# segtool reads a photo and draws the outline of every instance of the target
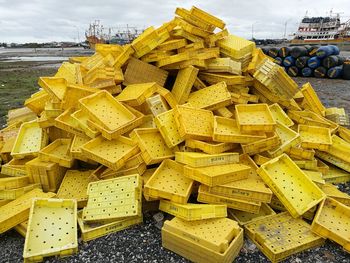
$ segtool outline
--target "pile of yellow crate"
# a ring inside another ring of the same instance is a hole
[[[125,46],[97,44],[95,54],[89,57],[74,57],[63,63],[54,77],[41,77],[38,82],[41,89],[26,100],[24,108],[9,111],[8,126],[0,132],[1,157],[2,161],[0,184],[0,234],[13,228],[25,236],[24,255],[25,262],[42,260],[46,256],[67,256],[77,251],[77,221],[84,242],[143,222],[143,212],[158,209],[175,217],[164,223],[162,230],[162,243],[164,247],[195,262],[231,262],[238,255],[243,244],[243,235],[247,235],[271,261],[278,262],[298,252],[323,244],[327,237],[350,251],[350,196],[338,190],[333,183],[350,182],[350,130],[339,125],[345,112],[335,109],[325,109],[309,82],[300,88],[279,66],[270,61],[254,43],[229,33],[223,21],[193,6],[190,10],[176,8],[176,17],[158,28],[149,27],[130,44]]]

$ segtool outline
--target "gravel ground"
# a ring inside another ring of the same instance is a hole
[[[64,259],[52,258],[44,262],[64,262],[68,263],[77,262],[165,262],[190,262],[161,246],[161,239],[160,230],[150,214],[147,214],[144,219],[144,224],[139,225],[120,232],[109,235],[86,243],[79,241],[79,253],[73,256]],[[340,246],[331,242],[327,241],[325,245],[294,255],[283,262],[294,263],[311,262],[315,263],[332,262],[336,262],[341,263],[350,262],[350,258],[349,254],[343,251]],[[0,235],[0,262],[22,262],[22,257],[24,238],[15,231],[12,230],[4,234]],[[266,258],[251,241],[245,238],[245,243],[239,254],[235,261],[241,263],[252,262],[256,263],[261,262],[269,262]]]

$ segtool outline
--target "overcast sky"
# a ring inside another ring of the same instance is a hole
[[[265,0],[261,1],[255,0],[241,1],[231,0],[189,0],[185,1],[177,0],[81,0],[0,0],[0,42],[20,42],[78,41],[78,35],[81,40],[85,40],[84,33],[92,21],[99,19],[106,26],[135,25],[142,28],[153,25],[158,26],[172,18],[177,7],[190,8],[193,4],[219,17],[225,21],[230,32],[248,38],[252,37],[252,24],[254,24],[254,38],[279,38],[283,36],[285,22],[287,21],[287,35],[297,30],[298,23],[308,10],[309,16],[325,16],[332,8],[334,12],[343,12],[341,20],[348,20],[350,16],[350,7],[349,0],[298,0],[294,1],[276,0]]]

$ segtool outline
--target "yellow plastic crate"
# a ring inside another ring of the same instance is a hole
[[[345,205],[350,207],[350,196],[347,194],[339,190],[336,186],[329,183],[326,183],[320,187],[321,189],[327,196],[328,197],[332,198]]]
[[[169,148],[175,147],[177,145],[183,142],[184,140],[180,135],[178,129],[176,129],[176,123],[174,113],[174,109],[158,114],[155,118],[154,121],[159,131],[163,137],[166,144]]]
[[[223,165],[237,163],[239,162],[239,154],[237,153],[229,153],[213,154],[209,154],[194,152],[176,152],[175,155],[175,160],[178,162],[188,165],[192,167],[201,167],[217,165]]]
[[[217,165],[204,167],[197,167],[197,168],[186,165],[184,168],[184,175],[187,177],[197,181],[201,183],[212,187],[213,186],[220,185],[247,178],[250,168],[249,166],[234,163],[234,164]]]
[[[296,159],[312,160],[314,159],[315,151],[312,149],[304,149],[301,147],[292,147],[287,151],[286,152],[291,158]]]
[[[160,200],[159,210],[175,216],[180,219],[188,221],[208,219],[226,217],[227,215],[227,206],[223,205],[218,205],[196,204],[180,204],[164,200]]]
[[[310,111],[300,111],[290,110],[289,112],[288,110],[288,115],[291,119],[300,124],[303,124],[313,126],[323,127],[331,129],[332,134],[336,132],[339,126],[335,123],[327,119],[322,117],[322,116]]]
[[[72,141],[71,139],[58,139],[53,142],[44,148],[39,152],[39,158],[44,161],[57,163],[61,166],[68,168],[72,167],[74,163],[74,158],[71,157],[70,152],[70,148]]]
[[[176,100],[179,104],[183,104],[187,101],[189,94],[190,96],[191,89],[194,83],[196,78],[199,71],[198,69],[192,66],[190,66],[183,69],[180,69],[178,73],[173,87],[171,91],[174,96]]]
[[[268,151],[269,156],[274,157],[276,157],[287,151],[292,147],[299,145],[301,141],[300,136],[298,133],[289,128],[283,124],[277,121],[276,130],[275,132],[277,133],[281,140],[281,145],[275,149]]]
[[[309,160],[302,160],[298,159],[294,160],[293,158],[294,163],[297,164],[299,168],[304,169],[311,170],[317,172],[318,169],[317,164],[317,159]],[[318,173],[322,174],[321,172]]]
[[[303,102],[306,103],[307,107],[314,112],[323,116],[325,116],[326,109],[323,105],[319,98],[318,98],[317,94],[309,82],[307,82],[302,86],[301,91],[304,97],[304,98]]]
[[[186,31],[180,27],[176,27],[170,32],[171,34],[171,36],[180,38],[181,37],[186,39],[194,43],[202,42],[202,43],[199,48],[197,45],[195,47],[186,49],[187,50],[183,50],[184,48],[178,50],[178,53],[180,53],[188,51],[192,51],[202,47],[203,49],[204,47],[204,43],[203,38],[196,35],[192,34],[187,31]]]
[[[319,187],[321,188],[325,183],[325,180],[324,180],[321,172],[316,171],[306,170],[306,168],[302,168],[296,163],[299,167],[299,168],[303,169],[302,171]]]
[[[142,155],[143,154],[139,153],[133,156],[128,159],[123,167],[124,168],[131,168],[144,163],[143,158],[142,160]]]
[[[338,167],[350,173],[350,163],[343,160],[337,157],[326,152],[324,152],[316,150],[316,156],[321,159]],[[348,177],[343,177],[342,175],[343,178],[341,179],[345,179]],[[335,179],[334,177],[333,179]]]
[[[135,119],[126,125],[119,129],[111,131],[111,130],[106,129],[95,122],[89,119],[87,121],[88,125],[94,129],[100,131],[103,137],[109,140],[111,140],[118,139],[120,136],[125,134],[138,127],[142,124],[144,123],[144,119],[145,115],[131,107],[127,105],[125,105],[128,110],[135,116]]]
[[[220,49],[217,47],[211,47],[213,48],[208,48],[198,49],[193,51],[193,57],[194,57],[199,60],[205,60],[214,58],[218,58],[220,55]],[[205,68],[207,68],[207,64],[205,64]]]
[[[30,191],[37,188],[41,188],[41,185],[39,184],[29,184],[29,185],[13,189],[8,189],[0,190],[0,199],[8,200],[12,200],[16,199],[21,196]]]
[[[175,118],[178,129],[181,136],[186,139],[209,140],[211,140],[213,131],[213,114],[211,111],[200,109],[195,109],[190,107],[184,106],[177,106],[175,113]]]
[[[329,170],[329,166],[323,162],[319,159],[315,159],[317,160],[317,171],[321,172],[323,176],[322,177],[326,175],[327,175],[327,174]]]
[[[230,105],[231,103],[231,95],[227,88],[226,82],[220,82],[210,86],[191,93],[188,98],[188,103],[195,108],[207,109],[208,110],[213,110]]]
[[[110,174],[106,174],[105,176],[101,177],[102,180],[109,179],[110,179],[127,175],[136,175],[134,174],[142,175],[146,171],[147,167],[145,163],[140,163],[142,164],[135,165],[134,167],[128,168],[123,168],[115,172]]]
[[[13,228],[17,231],[17,232],[25,238],[27,232],[28,222],[29,221],[24,221],[26,222],[23,222]]]
[[[23,123],[20,129],[15,142],[12,149],[11,154],[13,158],[20,159],[27,157],[33,157],[37,156],[39,151],[46,146],[48,141],[48,137],[46,131],[42,129],[39,125],[37,121],[33,121],[31,122]]]
[[[38,158],[36,158],[26,163],[27,172],[30,179],[33,183],[40,183],[44,191],[56,192],[59,187],[67,169],[67,168],[59,166],[57,163],[43,161]]]
[[[85,136],[85,132],[82,129],[81,130],[79,125],[71,115],[72,114],[74,113],[74,109],[70,108],[65,111],[55,119],[55,125],[56,127],[65,131],[72,134],[80,136]]]
[[[42,261],[44,257],[60,255],[62,257],[76,253],[78,249],[77,218],[77,206],[76,201],[65,199],[34,199],[30,212],[28,224],[28,229],[25,240],[23,255],[25,262],[35,262]]]
[[[119,68],[123,66],[134,52],[135,52],[131,45],[124,45],[123,48],[123,52],[118,56],[116,58],[113,65],[115,69],[116,68]]]
[[[298,132],[300,136],[301,140],[301,145],[304,149],[305,148],[317,149],[325,151],[329,150],[330,146],[332,145],[332,141],[330,129],[321,127],[303,125],[299,125],[298,128]]]
[[[274,119],[279,122],[283,124],[288,127],[290,127],[294,125],[293,121],[289,118],[287,114],[286,114],[278,103],[273,103],[275,104],[269,105],[269,108],[272,114]]]
[[[227,29],[224,29],[220,31],[209,36],[205,39],[206,44],[210,47],[211,47],[215,46],[217,41],[226,37],[228,37],[229,33]]]
[[[162,113],[166,112],[169,108],[165,100],[161,95],[158,94],[151,97],[146,100],[147,104],[148,107],[150,111],[155,117]],[[143,111],[146,112],[146,110]]]
[[[80,99],[93,94],[99,91],[98,89],[89,87],[90,86],[77,85],[71,84],[67,86],[67,90],[63,100],[62,103],[62,109],[67,110],[65,109],[74,108],[78,108],[79,106],[80,105],[76,102]]]
[[[84,156],[84,155],[81,149],[80,149],[82,145],[83,145],[90,141],[91,139],[85,136],[83,137],[75,135],[72,141],[72,143],[70,149],[70,153],[73,158],[78,159],[85,162],[93,162]]]
[[[0,207],[0,233],[3,233],[17,225],[25,221],[29,218],[29,210],[32,204],[32,198],[50,198],[56,195],[53,193],[43,193],[41,189],[33,189],[33,190],[10,202]]]
[[[28,174],[25,167],[25,164],[31,160],[31,158],[26,158],[24,159],[13,159],[7,163],[1,166],[1,174],[13,177],[20,177],[27,176]]]
[[[174,55],[168,56],[164,58],[163,58],[156,62],[156,66],[161,67],[162,67],[175,63],[185,61],[191,59],[191,54],[188,52],[184,52]]]
[[[125,88],[123,90],[116,98],[118,101],[122,102],[131,106],[139,106],[146,101],[146,99],[153,95],[157,90],[157,85],[154,81],[149,83],[131,84],[129,85]]]
[[[0,200],[0,207],[1,207],[7,204],[13,200]]]
[[[207,72],[225,72],[237,75],[241,75],[241,63],[239,62],[237,62],[229,58],[214,58],[207,61]]]
[[[190,14],[198,18],[199,19],[203,20],[209,24],[219,28],[222,29],[226,28],[225,27],[225,23],[220,19],[198,8],[194,6],[193,5],[190,11]]]
[[[174,51],[168,51],[154,50],[149,53],[141,57],[141,60],[144,62],[151,63],[149,62],[154,62],[158,61],[163,58],[176,54]]]
[[[28,185],[29,183],[29,176],[22,176],[20,177],[10,177],[0,178],[0,190],[13,189],[23,187]]]
[[[55,118],[48,118],[46,112],[47,111],[43,111],[37,121],[40,127],[44,129],[44,128],[48,128],[54,126],[55,122]]]
[[[260,154],[257,154],[253,156],[254,161],[256,164],[260,166],[261,165],[271,160],[272,158],[267,157]]]
[[[223,253],[228,249],[230,243],[239,232],[240,228],[236,221],[227,218],[211,219],[205,219],[198,221],[187,221],[176,217],[171,220],[164,221],[163,229],[178,235],[185,238],[189,238],[193,240],[198,244],[207,247],[207,248],[216,252]]]
[[[260,131],[271,132],[275,130],[276,123],[269,108],[267,104],[253,104],[249,105],[235,105],[235,112],[236,116],[237,124],[242,132]]]
[[[263,203],[262,202],[259,214],[254,214],[246,212],[233,209],[228,209],[228,217],[236,221],[242,226],[263,218],[270,215],[275,215],[276,213],[267,204]]]
[[[333,135],[331,141],[332,139],[332,145],[326,151],[330,154],[346,162],[350,162],[350,157],[348,153],[349,153],[350,147],[350,143],[346,141],[335,135]]]
[[[88,114],[90,119],[96,122],[101,126],[107,130],[117,132],[122,129],[136,118],[129,110],[110,94],[106,91],[101,91],[97,93],[84,98],[79,100],[82,107],[82,110]]]
[[[75,83],[76,81],[76,75],[75,77],[76,71],[76,65],[68,62],[63,62],[59,68],[58,68],[57,72],[54,76],[54,77],[59,78],[64,78],[67,82],[68,83]]]
[[[92,171],[91,171],[68,170],[65,175],[59,188],[57,194],[57,198],[64,199],[72,199],[76,200],[78,208],[82,208],[86,205],[88,197],[87,192],[88,184],[93,181],[91,175]]]
[[[129,158],[133,156],[139,152],[139,148],[131,139],[121,136],[117,139],[113,140],[107,140],[100,136],[96,138],[81,146],[83,153],[87,158],[102,164],[114,170],[117,170],[121,168]]]
[[[54,99],[61,101],[63,100],[66,92],[67,86],[67,80],[63,78],[57,77],[40,77],[38,83],[41,88],[42,88]]]
[[[215,116],[214,119],[214,125],[213,140],[217,141],[217,142],[240,143],[249,143],[257,141],[266,138],[266,134],[264,132],[260,131],[247,133],[245,134],[241,132],[238,125],[236,120],[229,118],[227,118]]]
[[[220,195],[213,194],[209,192],[209,187],[201,184],[198,190],[198,194],[197,201],[200,202],[210,204],[222,204],[227,205],[228,208],[236,209],[242,211],[250,212],[251,213],[258,214],[260,210],[261,204],[260,202],[250,201],[245,200],[241,199],[233,198]]]
[[[326,198],[322,203],[316,214],[314,221],[312,222],[311,229],[314,233],[322,237],[331,239],[342,246],[348,252],[350,252],[350,239],[348,231],[349,231],[350,217],[350,207],[343,204],[332,198]]]
[[[162,67],[162,69],[169,70],[178,70],[186,68],[190,66],[193,66],[202,70],[205,70],[206,68],[207,67],[204,59],[192,58],[191,59],[174,63],[167,65]],[[190,51],[187,51],[183,53],[187,53]],[[180,54],[182,54],[181,52]]]
[[[88,187],[88,201],[87,205],[83,210],[82,220],[88,222],[92,222],[102,220],[120,219],[122,218],[136,216],[141,216],[142,181],[139,175],[130,175],[112,179],[94,182],[91,182]]]
[[[159,163],[166,159],[173,158],[174,156],[174,152],[177,148],[170,149],[166,144],[158,129],[146,128],[136,129],[130,134],[130,138],[138,145],[141,151],[143,159],[147,165]]]
[[[46,101],[48,101],[50,98],[49,94],[44,90],[42,90],[34,94],[24,102],[24,106],[25,106],[30,109],[35,113],[39,115],[44,109]]]
[[[161,50],[166,51],[178,49],[187,45],[187,43],[186,39],[172,39],[174,40],[169,40],[165,42],[164,42],[157,47],[158,50]]]
[[[187,22],[193,25],[201,28],[204,30],[211,32],[213,32],[215,28],[216,27],[212,25],[201,18],[198,17],[192,14],[191,13],[191,12],[183,8],[176,8],[175,14],[176,14],[181,17]]]
[[[255,43],[234,35],[230,35],[218,41],[217,40],[216,45],[221,48],[221,53],[222,53],[227,56],[229,56],[236,60],[239,60],[243,58],[243,57],[252,53],[254,48],[255,48]]]
[[[216,154],[223,153],[223,152],[231,150],[235,148],[235,144],[231,143],[227,143],[209,142],[205,142],[197,140],[189,139],[187,140],[186,141],[186,146],[194,149],[198,149],[208,154]]]
[[[325,194],[314,184],[308,176],[303,173],[300,169],[286,154],[283,154],[262,165],[257,171],[257,172],[287,209],[292,216],[296,218],[302,215],[307,211],[318,204],[325,198]]]
[[[115,233],[133,226],[139,224],[143,222],[143,218],[138,216],[125,218],[126,219],[119,219],[112,222],[106,223],[92,223],[84,222],[82,219],[82,211],[78,211],[78,222],[82,236],[82,240],[85,242],[93,240],[107,235],[113,233]]]
[[[246,233],[249,237],[271,262],[279,262],[287,258],[292,255],[308,249],[322,245],[325,240],[317,235],[311,232],[310,225],[301,219],[292,217],[286,212],[278,214],[267,216],[261,219],[257,220],[245,225]]]
[[[196,36],[203,37],[205,38],[206,37],[210,35],[210,32],[207,31],[193,25],[187,22],[179,17],[175,17],[174,20],[175,23],[185,31]]]
[[[348,142],[350,142],[350,130],[344,127],[340,126],[338,130],[338,135],[343,139]]]
[[[214,112],[215,115],[218,116],[229,118],[231,118],[235,115],[226,107],[221,107],[223,108],[216,109]]]
[[[181,236],[166,230],[163,226],[162,231],[162,246],[194,262],[222,263],[230,263],[238,256],[239,252],[243,245],[243,230],[241,229],[238,230],[236,235],[230,243],[229,246],[224,253],[219,253],[199,244],[194,240],[189,237]],[[204,227],[204,232],[206,229]]]
[[[186,204],[189,197],[191,193],[193,184],[193,180],[184,176],[184,171],[183,165],[168,159],[163,161],[145,185],[144,190],[144,195],[146,199],[149,197],[158,199],[163,198],[169,200],[173,202],[182,204]]]
[[[140,49],[136,49],[135,52],[134,56],[137,58],[140,58],[145,55],[152,51],[161,44],[163,43],[170,38],[170,35],[168,31],[162,31],[164,32],[159,32],[159,34],[153,39],[144,44]]]
[[[269,136],[265,139],[263,139],[247,144],[243,144],[241,145],[243,152],[244,153],[248,153],[246,154],[252,155],[267,151],[275,148],[281,144],[281,141],[277,133],[268,133],[267,136]]]
[[[243,159],[248,157],[241,156],[240,164],[248,166],[251,168],[247,177],[246,178],[224,184],[208,188],[209,193],[225,196],[236,199],[240,199],[250,201],[269,203],[272,197],[272,191],[265,185],[263,180],[257,175],[256,170],[257,168],[255,164],[252,164],[253,161],[250,159]]]
[[[325,183],[345,183],[349,181],[350,181],[350,172],[347,172],[343,170],[337,168],[333,166],[329,166],[329,171],[327,172],[328,173],[323,175],[323,179],[327,182]]]
[[[60,108],[55,108],[51,102],[47,102],[45,106],[45,113],[47,118],[49,119],[58,117],[59,115],[63,113],[63,110],[59,107]]]

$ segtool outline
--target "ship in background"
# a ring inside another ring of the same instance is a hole
[[[101,23],[100,20],[95,20],[92,24],[91,22],[88,29],[85,33],[86,39],[91,49],[94,49],[95,45],[99,43],[106,44],[117,44],[122,45],[130,43],[138,36],[144,31],[144,29],[140,29],[136,27],[127,25],[126,26],[112,27],[105,28]]]
[[[308,17],[306,12],[305,16],[299,25],[297,32],[293,34],[294,38],[290,43],[297,44],[302,44],[306,43],[311,44],[326,44],[335,43],[350,42],[350,19],[345,22],[341,22],[339,13],[333,14],[331,9],[329,16],[323,17]]]

